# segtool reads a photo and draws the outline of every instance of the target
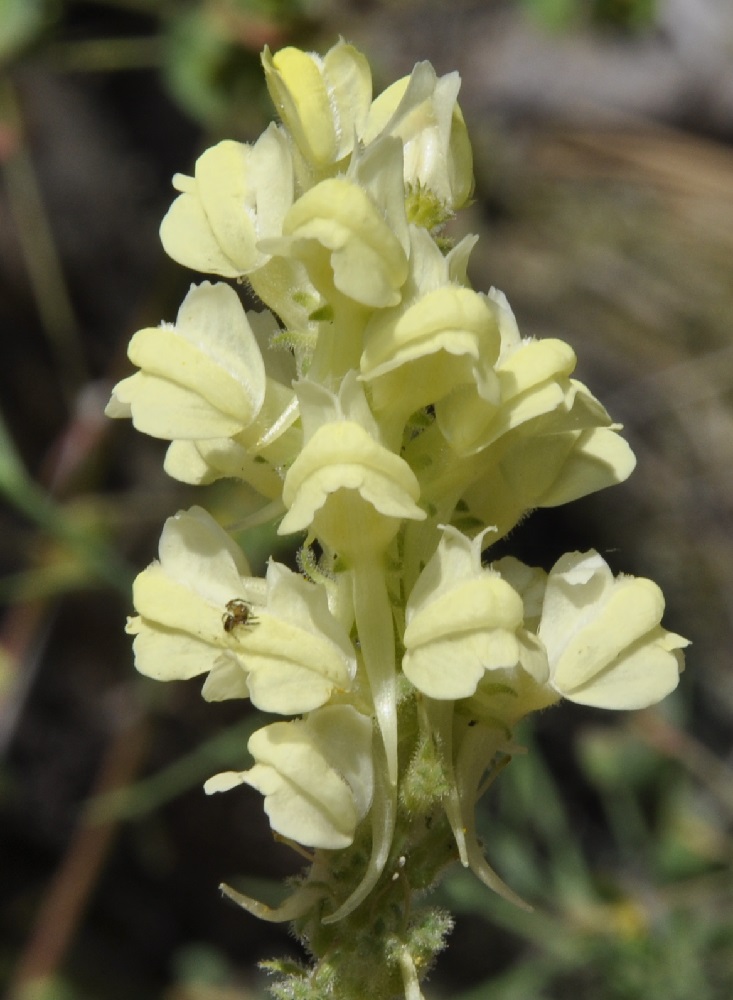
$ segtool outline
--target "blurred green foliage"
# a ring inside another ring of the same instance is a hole
[[[631,33],[643,30],[650,27],[654,21],[657,9],[656,0],[520,0],[523,6],[540,22],[553,29],[566,30],[573,27],[582,26]]]
[[[37,41],[47,32],[58,16],[61,0],[0,0],[0,68],[18,58],[28,46]]]
[[[252,94],[264,95],[259,54],[265,41],[272,41],[267,26],[276,31],[284,27],[301,34],[318,11],[318,0],[205,0],[179,9],[168,20],[164,27],[162,75],[175,98],[190,115],[210,127],[257,130],[270,115],[269,103],[264,96],[253,102]]]
[[[492,794],[491,815],[485,810],[483,824],[488,855],[508,882],[535,905],[534,913],[520,913],[482,888],[467,872],[453,875],[444,885],[444,903],[459,916],[457,935],[461,933],[461,914],[486,920],[486,951],[490,954],[491,927],[500,927],[524,943],[513,963],[492,973],[483,983],[455,996],[456,1000],[560,1000],[570,995],[597,1000],[728,1000],[733,982],[733,878],[730,870],[729,813],[713,795],[702,810],[700,793],[683,767],[662,758],[646,739],[644,722],[639,726],[589,726],[579,731],[576,742],[577,766],[588,783],[583,793],[576,773],[564,787],[528,733],[529,754],[515,759]],[[578,794],[593,797],[599,829],[594,835],[577,803]],[[598,838],[603,815],[608,821],[609,839]]]
[[[240,130],[248,124],[258,128],[261,114],[270,114],[265,101],[252,107],[252,94],[263,91],[258,54],[265,43],[294,32],[301,36],[317,21],[324,2],[320,0],[156,0],[91,0],[90,5],[150,17],[160,44],[162,76],[172,94],[188,114],[210,128],[225,128],[236,122]],[[71,0],[0,0],[0,67],[8,65],[47,42],[58,42],[58,25],[80,5]],[[130,52],[129,39],[118,38],[110,43],[66,40],[55,56],[65,68],[111,70],[135,63],[134,49]],[[142,49],[142,60],[150,59],[140,38],[131,40]]]

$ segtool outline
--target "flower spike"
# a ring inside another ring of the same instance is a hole
[[[492,867],[477,834],[476,805],[517,751],[515,728],[526,717],[564,700],[603,709],[647,708],[675,690],[688,641],[661,626],[665,598],[653,581],[615,574],[596,551],[567,553],[548,572],[489,552],[536,507],[557,506],[627,479],[636,462],[618,424],[575,375],[576,353],[562,339],[524,337],[503,293],[474,291],[467,274],[473,235],[452,246],[442,228],[473,192],[473,160],[455,72],[440,77],[426,61],[374,99],[368,60],[344,39],[322,56],[291,47],[261,55],[266,84],[279,118],[252,144],[224,139],[200,155],[190,175],[175,175],[176,196],[160,227],[163,247],[176,262],[222,280],[191,286],[174,322],[135,333],[128,354],[137,371],[116,385],[106,411],[169,443],[164,469],[193,487],[228,479],[237,530],[272,521],[281,537],[301,534],[300,573],[270,558],[264,575],[255,575],[233,535],[199,505],[172,516],[163,526],[158,559],[140,573],[133,586],[135,613],[128,621],[138,671],[161,681],[202,678],[207,701],[243,699],[278,718],[255,729],[246,746],[252,759],[208,778],[206,792],[259,791],[274,836],[306,858],[308,869],[282,904],[271,907],[224,885],[224,895],[263,921],[289,921],[314,960],[310,969],[279,966],[278,995],[317,1000],[324,996],[422,999],[421,982],[451,927],[447,914],[413,904],[456,859],[508,902],[528,908]],[[246,282],[261,307],[246,312],[235,284]]]

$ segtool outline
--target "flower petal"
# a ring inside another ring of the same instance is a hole
[[[597,552],[568,553],[559,560],[548,576],[538,635],[547,650],[550,667],[550,685],[564,697],[572,701],[611,709],[645,707],[658,701],[675,687],[683,663],[681,650],[688,644],[686,640],[659,626],[665,608],[661,590],[650,580],[628,576],[614,579],[608,566]]]
[[[371,100],[371,71],[365,55],[341,39],[323,58],[292,47],[283,48],[273,55],[265,48],[262,59],[266,82],[271,98],[302,155],[316,168],[322,168],[340,160],[352,150],[355,133],[361,131]]]
[[[172,204],[161,225],[160,234],[164,249],[176,261],[195,270],[231,278],[249,274],[263,266],[270,258],[257,245],[260,238],[280,236],[282,220],[293,199],[293,167],[286,135],[273,123],[253,146],[226,140],[206,150],[195,163],[195,178],[183,178],[182,193]]]
[[[436,552],[419,577],[407,602],[404,641],[403,671],[410,681],[424,694],[437,699],[454,699],[468,697],[473,694],[485,671],[514,666],[519,659],[520,647],[516,632],[523,620],[522,598],[496,573],[481,566],[480,552],[483,535],[472,541],[453,528],[445,528]]]
[[[346,847],[352,842],[356,826],[369,807],[373,790],[373,778],[371,756],[372,728],[370,720],[349,706],[331,706],[320,709],[303,720],[275,723],[255,732],[247,744],[256,761],[255,766],[240,775],[241,780],[260,790],[265,797],[265,809],[275,832],[307,846],[333,849]],[[216,778],[207,783],[207,789],[219,790],[221,783],[214,785]],[[226,783],[229,788],[235,780]]]
[[[266,388],[264,364],[258,343],[236,292],[227,285],[206,283],[192,287],[180,308],[175,326],[143,329],[133,336],[128,351],[130,358],[142,371],[118,384],[114,392],[117,402],[111,411],[114,415],[121,404],[129,408],[136,426],[153,435],[171,439],[223,437],[239,432],[253,423],[263,404]]]
[[[372,307],[381,307],[398,304],[400,298],[399,291],[407,276],[408,264],[405,252],[383,212],[362,187],[340,176],[325,180],[302,195],[288,212],[283,225],[283,234],[299,241],[316,241],[329,251],[334,283],[339,290],[356,301]]]
[[[419,495],[419,484],[406,462],[373,439],[363,427],[351,421],[335,421],[318,429],[288,471],[283,488],[283,499],[289,510],[278,531],[283,534],[304,529],[310,525],[316,512],[325,504],[329,495],[341,489],[356,491],[384,517],[397,518],[424,519],[425,514],[415,503]]]

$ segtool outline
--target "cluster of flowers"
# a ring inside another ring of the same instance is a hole
[[[261,710],[287,717],[257,730],[248,742],[254,766],[210,778],[208,792],[247,783],[260,791],[274,832],[318,852],[347,848],[366,824],[370,856],[345,898],[325,901],[315,882],[305,884],[277,911],[240,896],[247,908],[269,919],[290,919],[318,903],[332,922],[350,914],[377,884],[389,857],[401,809],[400,789],[420,747],[430,746],[438,763],[440,795],[411,796],[409,811],[441,810],[454,835],[456,855],[489,885],[510,895],[483,857],[474,826],[475,803],[522,717],[562,699],[615,710],[649,706],[676,688],[686,640],[662,628],[663,595],[651,580],[614,575],[597,551],[567,553],[546,573],[509,557],[485,564],[481,553],[533,508],[556,506],[626,479],[635,459],[602,405],[572,374],[576,356],[566,342],[522,338],[503,294],[473,291],[465,272],[475,236],[449,247],[443,226],[472,195],[472,152],[458,101],[458,74],[438,78],[427,62],[373,100],[370,69],[363,55],[341,40],[323,58],[292,48],[262,55],[267,85],[280,119],[252,145],[224,140],[201,155],[192,176],[175,176],[178,194],[161,226],[162,245],[176,261],[199,272],[247,282],[266,309],[246,313],[236,288],[225,282],[192,285],[174,323],[141,330],[130,340],[129,357],[140,370],[115,387],[108,414],[131,417],[138,430],[170,441],[164,467],[177,479],[198,485],[233,476],[255,489],[282,534],[305,532],[299,574],[272,560],[263,579],[252,576],[240,547],[198,506],[168,519],[160,543],[160,557],[134,583],[135,616],[129,622],[138,670],[161,681],[206,675],[202,696],[210,700],[248,698]],[[417,719],[413,744],[405,747],[399,720],[407,703]]]

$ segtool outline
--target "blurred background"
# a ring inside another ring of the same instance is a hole
[[[457,914],[456,929],[427,986],[430,997],[464,1000],[728,1000],[733,994],[733,151],[733,6],[729,0],[349,0],[0,0],[0,598],[0,981],[6,1000],[256,1000],[267,986],[256,962],[298,950],[283,928],[262,924],[219,897],[222,879],[264,898],[299,862],[271,838],[258,794],[245,789],[208,800],[200,785],[216,769],[247,766],[246,739],[256,723],[243,704],[204,704],[197,684],[150,685],[135,674],[125,625],[132,576],[153,558],[164,518],[199,501],[228,524],[236,520],[237,494],[225,483],[196,492],[166,478],[162,470],[163,445],[101,415],[112,384],[132,370],[124,354],[131,333],[174,316],[193,276],[164,257],[156,232],[173,195],[169,179],[219,138],[255,139],[272,115],[259,64],[259,50],[290,43],[324,52],[341,34],[367,52],[378,91],[423,59],[462,76],[461,104],[476,148],[476,198],[452,229],[482,235],[471,262],[474,286],[504,290],[526,335],[563,337],[580,356],[579,375],[625,427],[640,464],[628,483],[555,511],[537,512],[514,532],[504,549],[547,569],[563,550],[597,547],[615,569],[657,579],[667,595],[666,626],[693,639],[680,689],[657,710],[626,716],[563,706],[520,735],[532,752],[515,760],[488,797],[481,819],[489,860],[536,911],[520,913],[459,871],[447,880],[438,897]],[[265,532],[240,539],[257,568],[276,542]]]

